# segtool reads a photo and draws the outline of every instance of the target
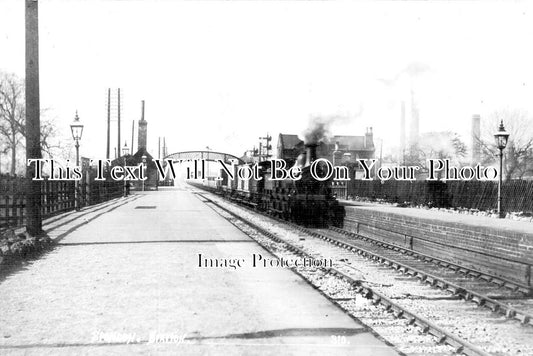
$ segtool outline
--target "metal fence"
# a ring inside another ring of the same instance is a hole
[[[497,204],[497,182],[491,181],[450,181],[446,182],[438,181],[400,181],[392,180],[383,182],[376,180],[371,181],[353,180],[348,182],[345,195],[348,198],[365,198],[372,201],[383,201],[411,205],[419,205],[435,207],[476,209],[485,211],[494,210]],[[513,180],[502,183],[503,210],[507,211],[533,213],[533,181],[519,180]]]
[[[0,178],[0,231],[6,228],[23,226],[25,223],[25,213],[26,191],[27,180],[23,177],[17,177],[2,175]],[[61,181],[43,180],[41,183],[41,202],[40,206],[43,219],[71,210],[75,208],[75,181]],[[81,207],[100,203],[123,195],[124,189],[123,182],[117,181],[94,181],[94,177],[87,175],[79,182],[78,195]]]

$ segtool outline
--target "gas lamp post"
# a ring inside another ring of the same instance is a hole
[[[79,166],[79,142],[81,141],[84,125],[80,123],[80,119],[79,118],[77,110],[74,120],[70,126],[73,138],[75,142],[76,154],[76,166]],[[75,180],[75,209],[80,211],[79,194],[79,180]]]
[[[122,149],[123,162],[124,170],[127,164],[126,159],[126,155],[128,155],[129,151],[129,150],[126,143],[126,141]],[[124,189],[123,187],[124,192],[123,193],[125,198],[128,194],[128,188],[127,190],[128,183],[124,177]]]
[[[501,195],[501,191],[503,171],[503,151],[507,145],[509,136],[509,133],[505,131],[504,125],[502,120],[499,127],[498,131],[494,135],[497,146],[499,150],[499,159],[500,157],[499,164],[500,162],[499,170],[498,193],[497,209],[499,218],[504,218],[506,214],[502,211],[501,204],[502,197]]]
[[[144,155],[142,157],[143,168],[146,175],[147,174],[146,165],[147,157],[148,156]],[[143,179],[142,182],[142,191],[145,191],[145,179]],[[145,178],[147,178],[146,176]]]

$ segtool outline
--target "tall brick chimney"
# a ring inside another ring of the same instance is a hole
[[[142,102],[142,112],[141,119],[138,123],[138,150],[142,149],[146,150],[147,146],[147,122],[144,118],[144,105],[145,103],[143,99]]]
[[[405,106],[405,101],[401,101],[401,108],[400,129],[400,162],[404,162],[406,151],[406,130],[405,125],[406,127]]]
[[[411,90],[411,120],[410,127],[409,144],[410,148],[417,145],[418,144],[419,136],[419,111],[415,101],[414,94],[413,90]]]

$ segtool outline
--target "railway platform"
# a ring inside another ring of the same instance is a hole
[[[533,265],[533,222],[472,215],[427,209],[409,208],[350,201],[342,201],[346,208],[345,228],[358,233],[370,235],[401,246],[455,263],[459,263],[496,276],[510,279],[527,288],[531,288],[533,282],[531,270]]]
[[[102,354],[200,354],[204,355],[273,354],[303,354],[397,355],[397,351],[336,306],[292,271],[282,268],[254,268],[248,263],[235,267],[199,266],[200,254],[212,263],[241,259],[247,262],[253,254],[269,255],[266,251],[189,191],[175,188],[162,188],[157,192],[146,192],[53,219],[45,224],[48,234],[59,243],[54,249],[39,258],[0,276],[0,354]]]
[[[361,209],[365,209],[403,215],[417,218],[438,220],[444,223],[457,224],[462,224],[493,229],[506,230],[511,232],[533,234],[533,221],[507,219],[500,219],[492,217],[436,210],[430,209],[403,207],[399,207],[391,205],[352,201],[353,200],[340,200],[344,205]]]

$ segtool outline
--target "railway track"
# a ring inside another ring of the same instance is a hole
[[[502,288],[499,295],[491,294],[487,295],[465,288],[468,284],[479,287],[483,280],[467,274],[461,275],[442,265],[440,274],[428,272],[427,267],[436,268],[434,263],[418,260],[413,257],[405,258],[409,254],[391,256],[392,248],[379,247],[377,243],[365,242],[369,244],[366,249],[355,244],[365,239],[357,239],[343,230],[318,230],[306,229],[270,218],[248,209],[228,205],[216,197],[212,197],[235,214],[244,215],[246,220],[259,222],[260,227],[265,228],[278,238],[283,237],[284,243],[291,244],[311,255],[334,257],[337,271],[327,273],[341,273],[341,278],[349,278],[360,283],[354,285],[365,295],[372,296],[373,300],[400,315],[416,314],[423,323],[430,320],[437,333],[446,334],[446,330],[450,330],[451,335],[462,337],[486,352],[504,355],[533,353],[532,337],[533,329],[522,324],[529,323],[528,315],[508,303],[526,305],[529,300],[520,289]],[[489,282],[485,281],[486,292],[496,289]],[[478,305],[490,306],[490,310],[478,308]],[[464,299],[475,303],[464,303]],[[493,311],[503,312],[505,316]],[[383,251],[387,252],[388,256],[384,256]],[[442,288],[436,290],[433,286]]]
[[[269,217],[283,224],[288,224],[301,231],[347,249],[384,264],[403,273],[414,277],[434,287],[446,290],[466,301],[470,301],[507,317],[516,319],[525,325],[533,326],[533,301],[531,288],[501,277],[492,275],[431,256],[400,246],[357,233],[338,228],[320,229],[311,229],[300,226],[275,217]]]
[[[292,269],[300,276],[329,299],[358,321],[364,324],[388,342],[396,346],[401,353],[409,355],[450,355],[460,353],[468,355],[489,355],[449,334],[449,339],[437,328],[427,321],[407,313],[403,313],[400,309],[391,309],[391,305],[381,295],[378,303],[373,297],[379,296],[367,288],[361,287],[360,281],[352,278],[337,268],[325,268],[300,267]],[[318,257],[280,239],[268,231],[234,213],[207,197],[203,197],[204,201],[209,204],[218,213],[252,238],[268,251],[279,258],[292,259],[297,257],[312,258]],[[401,321],[405,319],[407,323]],[[414,332],[418,330],[423,332]]]
[[[533,326],[533,301],[530,290],[504,279],[488,275],[426,255],[393,244],[387,243],[338,228],[306,230],[306,232],[332,243],[338,245],[385,264],[405,274],[410,275],[435,287],[447,290],[467,301],[472,301],[478,305],[486,307],[495,312],[499,312],[509,318],[514,318],[526,325]]]
[[[455,263],[413,250],[412,249],[379,239],[381,233],[376,233],[377,238],[364,234],[359,231],[359,225],[357,222],[356,227],[357,232],[348,231],[344,229],[332,228],[332,230],[337,231],[350,236],[373,243],[385,248],[392,249],[425,261],[433,263],[459,273],[466,274],[472,277],[481,279],[491,283],[498,287],[506,288],[514,291],[518,291],[526,295],[533,295],[532,287],[515,281],[491,274]],[[394,232],[387,229],[375,228],[380,232],[390,233]],[[404,235],[405,239],[412,239],[411,237]]]

